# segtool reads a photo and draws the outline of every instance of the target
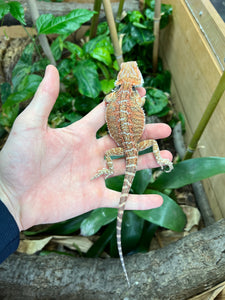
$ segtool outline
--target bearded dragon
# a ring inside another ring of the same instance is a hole
[[[118,209],[116,232],[118,252],[124,273],[129,287],[130,283],[124,261],[121,242],[121,234],[122,220],[126,203],[129,193],[137,168],[138,156],[138,152],[153,146],[153,153],[156,160],[162,169],[164,165],[169,167],[168,173],[173,169],[173,164],[167,159],[163,159],[160,155],[160,151],[157,142],[152,139],[140,141],[145,127],[145,115],[142,107],[145,101],[145,98],[141,98],[136,88],[143,84],[143,80],[142,75],[135,61],[129,61],[131,62],[122,63],[121,68],[115,83],[115,89],[105,97],[106,109],[105,117],[109,133],[117,145],[118,147],[113,148],[106,151],[105,156],[107,168],[98,171],[96,175],[92,179],[97,178],[102,175],[109,176],[113,175],[114,170],[111,156],[125,156],[126,164],[125,175],[121,194]]]

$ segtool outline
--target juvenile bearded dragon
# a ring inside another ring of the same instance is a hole
[[[173,164],[167,159],[163,159],[160,155],[159,147],[156,141],[152,139],[140,141],[144,130],[145,122],[145,116],[142,107],[144,104],[145,99],[141,98],[136,88],[143,84],[143,80],[142,75],[135,61],[124,63],[123,62],[115,84],[115,89],[103,99],[106,103],[106,113],[105,115],[109,133],[118,146],[108,150],[105,154],[107,168],[98,171],[96,175],[92,179],[97,178],[102,175],[108,176],[113,175],[114,170],[111,156],[125,156],[126,164],[125,175],[119,203],[117,219],[117,230],[116,234],[118,251],[125,276],[129,286],[130,284],[123,257],[121,242],[121,232],[122,220],[125,206],[134,177],[137,169],[138,153],[139,151],[144,150],[150,147],[153,147],[153,153],[158,164],[163,168],[164,164],[169,167],[168,173],[173,169]]]

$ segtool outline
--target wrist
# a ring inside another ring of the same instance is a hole
[[[7,190],[3,185],[1,181],[0,182],[0,200],[6,207],[14,219],[17,224],[18,227],[20,231],[22,230],[22,226],[20,220],[19,221],[19,216],[18,209],[15,208],[12,201],[11,202],[11,197],[8,195],[10,194],[5,191]]]

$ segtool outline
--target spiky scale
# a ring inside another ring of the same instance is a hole
[[[117,229],[116,233],[117,239],[117,245],[121,263],[129,286],[130,284],[123,257],[121,241],[121,231],[123,215],[126,203],[133,180],[137,169],[138,151],[151,147],[153,147],[153,152],[155,156],[157,163],[163,168],[164,165],[168,165],[171,172],[173,165],[169,160],[161,158],[157,142],[154,140],[147,140],[139,142],[144,130],[145,122],[145,116],[142,107],[144,103],[136,89],[136,87],[141,86],[143,82],[142,76],[136,62],[132,61],[126,63],[122,63],[120,72],[115,83],[116,89],[105,97],[106,106],[106,121],[109,133],[118,146],[119,147],[108,150],[105,155],[106,158],[107,168],[98,171],[96,175],[92,178],[97,178],[102,175],[106,175],[107,177],[113,174],[113,164],[110,156],[115,155],[124,155],[126,160],[126,166],[125,175],[118,208],[117,223]]]

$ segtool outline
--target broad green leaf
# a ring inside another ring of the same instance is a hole
[[[148,89],[146,93],[146,99],[144,107],[146,112],[148,116],[157,114],[158,113],[162,111],[168,104],[168,99],[164,92],[160,90],[156,89]]]
[[[58,69],[60,77],[61,80],[65,79],[65,78],[71,71],[73,67],[73,61],[69,58],[65,59],[64,59],[60,61],[57,67],[58,67]]]
[[[0,114],[0,123],[2,126],[7,128],[11,128],[19,112],[19,105],[16,105],[8,107],[4,108],[4,106]]]
[[[140,217],[150,222],[171,230],[180,232],[184,229],[186,222],[186,217],[183,211],[177,203],[168,196],[164,194],[154,190],[147,190],[146,193],[149,194],[157,194],[162,196],[163,198],[163,202],[162,206],[154,209],[146,210],[143,211],[137,210],[132,211]]]
[[[131,29],[131,35],[132,37],[138,44],[143,45],[153,43],[155,38],[154,39],[154,35],[150,30],[139,28],[135,27],[137,26],[132,26]]]
[[[98,103],[97,99],[93,99],[88,97],[82,96],[78,97],[76,97],[75,104],[74,104],[77,111],[84,113],[87,113],[91,111]]]
[[[1,102],[3,105],[9,96],[11,92],[11,87],[10,83],[6,82],[5,82],[1,84],[0,87],[1,98]]]
[[[81,94],[91,98],[96,98],[99,94],[101,90],[101,87],[96,68],[96,66],[92,61],[88,60],[82,60],[77,63],[73,70],[75,76],[78,82],[78,87],[79,91]]]
[[[159,73],[155,75],[157,76],[152,77],[148,77],[145,81],[145,85],[146,87],[150,86],[153,88],[161,89],[162,90],[166,92],[170,93],[171,79],[171,75],[169,71],[168,70],[164,70]]]
[[[154,10],[153,10],[149,8],[147,8],[144,13],[145,13],[145,16],[149,19],[153,21],[154,21]]]
[[[45,234],[58,235],[67,235],[72,233],[76,231],[80,228],[81,223],[90,213],[88,212],[77,217],[61,222],[51,225],[48,227],[44,229],[37,231],[31,231],[27,230],[23,232],[25,235],[30,236],[37,235],[45,233]]]
[[[2,19],[5,15],[9,13],[10,9],[10,7],[8,3],[6,3],[2,0],[0,2],[0,19]]]
[[[72,58],[76,58],[77,57],[81,58],[84,54],[84,52],[82,48],[75,44],[71,42],[67,41],[64,43],[64,47],[70,51],[71,53]]]
[[[27,76],[25,80],[23,82],[23,86],[20,86],[21,90],[17,92],[11,94],[7,99],[3,106],[5,108],[12,105],[17,104],[21,102],[29,99],[32,98],[38,87],[42,79],[40,76],[32,74],[32,75]]]
[[[33,63],[33,64],[31,68],[31,73],[39,72],[41,71],[45,71],[46,68],[49,63],[50,65],[50,61],[45,57],[43,58],[42,58],[39,60]]]
[[[92,212],[89,217],[84,220],[81,224],[81,234],[85,236],[89,236],[95,234],[102,226],[106,225],[116,219],[117,215],[117,209],[111,208],[99,208],[92,211]]]
[[[108,94],[113,89],[115,84],[115,80],[114,79],[110,79],[110,80],[105,79],[100,82],[101,84],[101,88],[104,93],[104,94]]]
[[[123,53],[126,53],[131,51],[133,47],[137,44],[136,40],[131,36],[130,35],[126,35],[123,39],[122,44]]]
[[[140,241],[137,248],[136,248],[134,252],[136,253],[140,253],[140,252],[144,253],[149,252],[150,244],[154,236],[157,229],[158,229],[158,225],[151,223],[147,221],[145,221],[144,227],[142,233],[142,237],[141,235]]]
[[[95,35],[99,36],[104,34],[106,35],[110,33],[109,31],[109,27],[107,22],[101,22],[100,24],[99,22],[97,29],[97,34]]]
[[[8,4],[10,8],[10,12],[14,18],[18,20],[21,24],[26,25],[24,11],[24,9],[20,2],[14,1],[10,1]]]
[[[121,239],[123,251],[124,254],[134,251],[138,244],[142,235],[143,226],[144,226],[144,219],[139,217],[131,211],[125,211],[124,213],[122,225]],[[110,256],[114,257],[118,257],[118,253],[116,239],[116,234],[114,234],[114,236],[111,241],[110,248]]]
[[[90,54],[91,56],[97,60],[102,62],[106,64],[108,66],[112,64],[112,61],[110,53],[107,49],[108,48],[101,47],[97,47],[99,48],[95,48]]]
[[[13,70],[12,75],[12,80],[14,91],[17,90],[18,87],[21,83],[27,76],[31,71],[33,63],[32,58],[33,57],[34,47],[33,43],[30,43],[24,50],[19,60]]]
[[[102,36],[97,36],[97,37],[90,40],[89,42],[85,43],[83,48],[85,52],[91,54],[94,50],[96,48],[103,48],[107,49],[110,54],[113,54],[114,52],[114,50],[111,42],[109,38],[110,37],[108,37],[104,35],[100,35]]]
[[[169,173],[162,173],[151,186],[151,188],[163,190],[161,189],[175,189],[204,179],[221,173],[225,173],[225,158],[221,157],[203,157],[201,158],[196,158],[183,161],[178,163],[174,165],[174,170]]]
[[[137,171],[132,185],[132,189],[134,194],[143,194],[147,187],[151,179],[152,173],[151,169],[146,169],[138,171]]]
[[[147,169],[143,170],[137,171],[132,185],[131,188],[130,192],[136,194],[142,194],[145,190],[150,181],[152,172],[151,171],[150,169]],[[121,192],[124,178],[124,175],[120,175],[118,176],[117,176],[106,179],[106,187],[113,190],[120,192]]]
[[[37,19],[36,24],[37,29],[40,35],[41,34],[69,34],[75,31],[84,23],[90,20],[94,14],[95,12],[87,10],[88,9],[75,9],[68,14],[64,16],[61,16],[55,17],[51,14],[46,14],[42,15]]]
[[[86,257],[99,257],[104,250],[108,243],[110,242],[114,235],[116,230],[116,222],[111,222],[103,233],[90,249],[88,251],[86,254]]]
[[[128,16],[129,22],[133,23],[134,22],[140,23],[140,21],[144,19],[143,15],[138,11],[128,11],[127,15],[128,13]]]
[[[61,57],[63,51],[64,43],[64,39],[65,39],[67,35],[61,35],[59,36],[52,42],[51,47],[51,51],[56,61],[58,61]]]

